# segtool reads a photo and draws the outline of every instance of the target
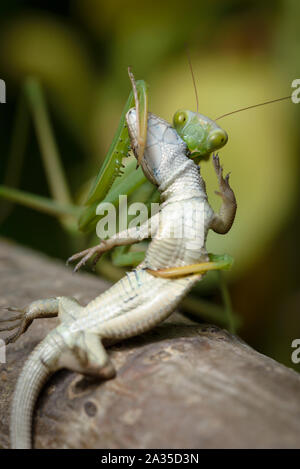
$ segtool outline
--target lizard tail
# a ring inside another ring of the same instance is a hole
[[[54,330],[34,349],[26,362],[18,379],[17,385],[14,394],[12,403],[10,432],[11,444],[12,449],[27,449],[31,448],[31,431],[33,411],[36,400],[41,389],[46,381],[58,368],[57,362],[63,347],[62,339],[56,334]]]

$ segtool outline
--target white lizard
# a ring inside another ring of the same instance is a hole
[[[214,155],[213,160],[223,201],[219,215],[214,213],[208,202],[204,181],[200,175],[199,168],[188,156],[187,146],[170,124],[149,112],[147,142],[141,165],[146,177],[157,186],[161,194],[160,212],[138,228],[129,228],[94,247],[73,256],[70,260],[81,259],[76,270],[93,255],[97,256],[115,246],[126,245],[152,237],[142,264],[83,308],[74,298],[60,297],[35,301],[24,309],[10,308],[20,313],[11,320],[20,320],[18,330],[6,339],[6,343],[13,342],[28,328],[34,319],[58,316],[60,322],[33,351],[26,362],[18,380],[12,403],[10,433],[12,448],[31,448],[31,428],[34,405],[42,386],[52,373],[64,368],[101,378],[112,378],[116,372],[103,345],[103,341],[116,342],[136,335],[148,330],[167,318],[196,282],[202,278],[203,274],[193,274],[178,278],[162,278],[152,275],[147,269],[155,270],[201,263],[209,260],[205,246],[207,233],[210,228],[222,235],[229,230],[235,217],[236,205],[234,194],[229,185],[228,174],[224,179],[218,156]],[[132,148],[137,156],[136,110],[131,108],[126,117]]]

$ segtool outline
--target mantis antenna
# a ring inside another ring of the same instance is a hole
[[[284,97],[268,101],[254,105],[248,106],[222,115],[213,120],[216,121],[227,116],[246,110],[250,109],[281,101],[291,98],[290,94],[289,96]],[[196,83],[191,60],[190,55],[188,49],[186,50],[190,69],[192,77],[195,94],[196,98],[197,108],[197,114],[199,110],[199,103],[197,90]]]
[[[246,110],[273,103],[291,98],[291,96],[287,96],[285,97],[284,97],[268,101],[254,105],[249,106],[224,114],[214,119],[216,121],[227,116]]]
[[[197,89],[196,85],[195,78],[191,61],[190,55],[188,49],[187,51],[187,55],[190,69],[192,77],[194,89],[195,93],[197,109],[197,114],[199,111],[199,103]]]

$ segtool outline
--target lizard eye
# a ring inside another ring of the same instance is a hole
[[[183,111],[177,111],[174,116],[173,121],[175,127],[178,126],[184,125],[185,124],[187,120],[187,116],[185,112]]]

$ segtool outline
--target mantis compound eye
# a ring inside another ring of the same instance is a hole
[[[173,121],[174,126],[176,129],[176,127],[184,125],[187,121],[187,116],[186,112],[182,111],[177,111],[174,116]]]
[[[213,151],[222,147],[226,144],[228,140],[228,136],[226,132],[222,129],[216,129],[210,133],[208,140],[208,149],[209,151]]]

